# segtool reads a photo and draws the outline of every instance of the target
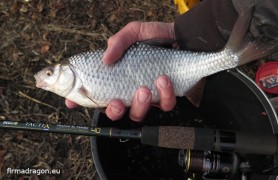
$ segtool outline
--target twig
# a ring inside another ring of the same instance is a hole
[[[52,24],[47,25],[43,26],[43,29],[50,31],[59,32],[64,32],[74,34],[80,34],[82,35],[94,37],[94,38],[99,37],[103,34],[99,33],[94,33],[80,30],[67,28],[59,26]]]
[[[31,100],[39,104],[41,104],[56,110],[58,109],[56,108],[55,107],[48,104],[40,101],[36,99],[31,97],[24,93],[20,91],[19,90],[19,95],[23,97]]]

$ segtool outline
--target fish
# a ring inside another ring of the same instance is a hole
[[[203,78],[224,70],[232,69],[236,67],[264,57],[276,51],[277,45],[252,38],[248,35],[249,24],[252,17],[252,8],[248,8],[239,15],[227,43],[222,50],[215,52],[195,52],[161,47],[149,42],[138,42],[131,46],[117,62],[109,66],[102,63],[102,57],[105,49],[98,49],[78,54],[68,58],[66,62],[59,63],[45,68],[34,75],[36,82],[36,87],[55,93],[60,96],[64,97],[82,106],[96,108],[106,107],[112,99],[119,99],[127,106],[131,105],[135,93],[138,88],[144,86],[149,88],[152,94],[152,103],[159,102],[159,96],[156,88],[155,81],[160,75],[167,75],[170,79],[173,85],[174,91],[176,96],[187,96],[197,107],[202,90]]]

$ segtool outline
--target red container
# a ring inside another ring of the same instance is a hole
[[[256,81],[259,87],[265,91],[266,92],[273,94],[278,94],[278,62],[268,62],[270,63],[265,63],[265,64],[261,66],[257,72],[256,77]]]

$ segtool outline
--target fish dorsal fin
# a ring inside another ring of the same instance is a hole
[[[194,106],[199,107],[200,105],[201,99],[202,101],[204,87],[205,83],[205,78],[203,78],[197,82],[191,89],[187,91],[185,95],[187,98]]]
[[[166,38],[168,39],[150,39],[138,42],[141,43],[153,46],[157,46],[167,48],[176,48],[177,46],[177,41],[174,39]]]

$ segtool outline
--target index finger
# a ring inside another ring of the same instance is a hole
[[[103,60],[104,64],[111,64],[120,59],[123,54],[125,50],[137,41],[137,35],[140,28],[140,22],[132,22],[126,25],[126,26],[113,36],[108,39],[108,45],[106,50],[103,55]]]

